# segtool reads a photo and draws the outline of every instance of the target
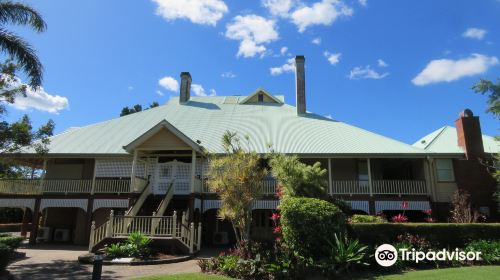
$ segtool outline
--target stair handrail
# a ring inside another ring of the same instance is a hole
[[[162,217],[168,206],[173,197],[174,191],[173,192],[174,188],[173,180],[170,184],[168,189],[164,198],[160,203],[160,204],[155,212],[153,212],[153,217]],[[151,228],[151,232],[153,235],[156,231],[156,230],[160,223],[160,219],[154,219],[152,221]]]
[[[150,185],[150,181],[148,180],[147,184],[141,192],[140,196],[139,197],[136,201],[133,206],[129,208],[125,214],[125,216],[136,216],[142,206],[144,202],[151,193],[151,189],[149,185]]]

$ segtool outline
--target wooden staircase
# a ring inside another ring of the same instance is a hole
[[[190,254],[200,250],[201,246],[201,222],[196,225],[189,222],[188,211],[184,211],[179,217],[175,210],[171,216],[163,216],[172,200],[174,187],[171,185],[165,196],[158,205],[158,206],[151,216],[145,215],[140,216],[136,215],[142,209],[144,203],[149,195],[146,190],[142,193],[136,204],[129,209],[124,216],[115,216],[112,210],[108,221],[96,228],[94,220],[92,223],[89,244],[89,252],[94,251],[101,243],[114,239],[122,239],[127,237],[130,233],[137,232],[141,232],[153,239],[170,239],[177,240],[187,248]],[[141,205],[136,207],[137,203]]]

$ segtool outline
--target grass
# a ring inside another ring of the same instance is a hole
[[[155,276],[151,276],[136,278],[133,279],[137,280],[229,280],[234,278],[230,278],[222,276],[208,274],[198,273],[183,273],[181,274],[166,275],[162,276],[161,275]]]
[[[474,280],[499,279],[500,273],[500,266],[474,266],[472,267],[449,268],[443,269],[436,269],[416,271],[406,272],[398,274],[387,275],[383,276],[379,276],[367,279],[388,280],[415,280],[419,279],[434,280]]]
[[[407,272],[396,274],[363,278],[359,279],[394,280],[418,280],[422,279],[431,280],[476,280],[499,279],[500,271],[500,266],[475,266],[473,267],[466,267],[454,268],[438,269],[415,271]],[[228,280],[233,279],[228,277],[199,273],[184,273],[182,274],[150,276],[137,278],[133,278],[136,280]]]

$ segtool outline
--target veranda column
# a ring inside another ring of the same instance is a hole
[[[332,182],[332,177],[331,162],[331,158],[328,158],[328,174],[329,182],[328,180],[329,194],[332,195],[333,195]]]
[[[92,196],[95,192],[96,175],[96,168],[97,164],[96,163],[96,159],[94,159],[94,165],[93,176],[92,181],[91,192]]]
[[[130,192],[132,193],[134,190],[134,185],[136,170],[136,166],[138,158],[138,152],[136,148],[134,151],[132,166],[131,175]]]
[[[370,158],[367,158],[367,163],[368,175],[369,191],[370,196],[373,196],[373,185],[372,180],[371,167],[371,163]]]
[[[191,175],[191,193],[193,193],[195,192],[194,188],[195,184],[195,180],[196,164],[196,152],[194,149],[192,152],[192,157],[191,172],[190,177]]]

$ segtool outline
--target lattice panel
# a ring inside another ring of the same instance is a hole
[[[178,162],[176,165],[175,176],[176,179],[188,179],[190,178],[191,164],[189,163],[182,163]]]
[[[175,181],[174,186],[175,187],[174,192],[177,194],[186,194],[190,193],[190,182],[188,181]]]
[[[132,170],[132,160],[128,159],[96,159],[96,177],[130,177]],[[135,175],[139,177],[145,177],[145,172],[146,162],[142,161],[138,161],[136,165],[136,170]]]
[[[209,168],[209,164],[207,160],[205,159],[197,158],[196,163],[195,175],[198,176],[202,177],[206,177],[208,173]]]

